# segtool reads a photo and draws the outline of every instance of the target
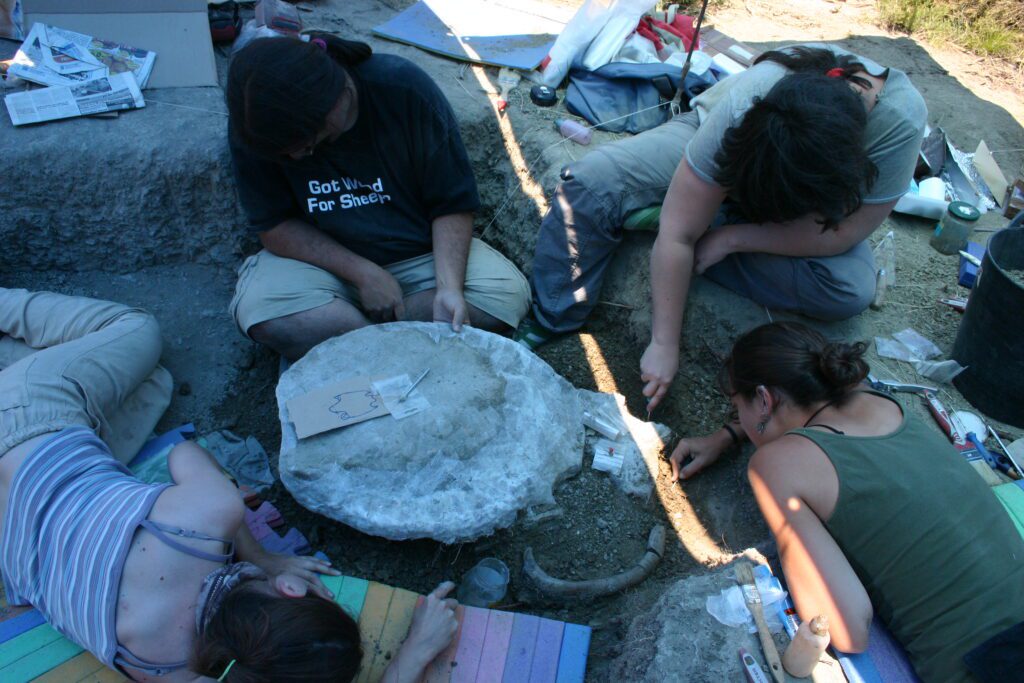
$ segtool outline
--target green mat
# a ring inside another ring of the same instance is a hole
[[[1013,521],[1018,532],[1024,538],[1024,489],[1016,483],[1006,483],[992,489],[996,496],[1002,504]]]

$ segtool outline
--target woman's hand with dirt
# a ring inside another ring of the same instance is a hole
[[[427,666],[450,645],[458,631],[459,625],[455,612],[457,601],[446,596],[455,588],[453,582],[443,582],[416,607],[409,633],[398,653],[385,672],[382,683],[410,683],[420,680]]]
[[[718,460],[720,456],[732,443],[732,436],[723,428],[714,433],[701,437],[681,439],[669,458],[672,469],[672,478],[673,482],[690,478]],[[682,466],[688,457],[691,462]]]
[[[675,377],[679,364],[679,351],[677,346],[665,346],[652,340],[641,358],[641,378],[644,383],[643,394],[648,400],[647,408],[649,413],[653,411],[663,399]]]

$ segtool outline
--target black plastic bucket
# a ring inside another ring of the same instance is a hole
[[[1024,427],[1024,288],[1019,274],[1015,282],[1006,271],[1018,271],[1024,275],[1024,228],[1009,228],[997,232],[990,238],[977,281],[972,291],[955,340],[952,357],[967,369],[954,378],[954,385],[971,404],[992,418],[1019,427]]]

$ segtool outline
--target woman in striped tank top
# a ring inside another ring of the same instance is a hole
[[[208,453],[192,443],[179,444],[167,458],[173,484],[149,485],[134,478],[125,466],[152,429],[170,400],[171,377],[158,365],[162,342],[157,322],[146,312],[103,301],[0,288],[0,389],[0,570],[9,604],[33,604],[56,630],[136,681],[185,681],[214,679],[233,682],[346,681],[354,679],[362,658],[358,626],[331,598],[318,576],[339,573],[316,558],[282,556],[264,552],[244,525],[242,498]],[[385,675],[385,681],[416,681],[432,659],[449,644],[457,628],[449,584],[443,584],[418,608],[410,633]]]

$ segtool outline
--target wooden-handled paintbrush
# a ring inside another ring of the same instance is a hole
[[[735,571],[737,580],[743,592],[746,604],[754,618],[764,655],[776,683],[784,683],[785,679],[780,657],[774,641],[766,623],[763,611],[762,602],[753,573],[753,566],[748,562],[738,562]]]

